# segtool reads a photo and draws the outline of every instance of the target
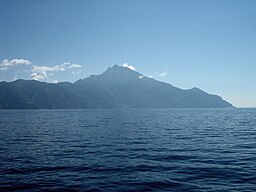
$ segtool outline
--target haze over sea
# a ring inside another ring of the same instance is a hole
[[[0,110],[0,191],[56,191],[60,190],[77,191],[220,191],[256,191],[256,109],[244,109],[231,108],[227,109],[129,109],[105,110]]]

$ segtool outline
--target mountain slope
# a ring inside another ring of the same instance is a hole
[[[0,109],[53,109],[78,108],[85,107],[83,102],[78,98],[67,90],[60,86],[53,84],[47,83],[31,80],[18,80],[10,83],[2,82],[0,84]]]
[[[96,108],[206,108],[229,107],[233,107],[231,104],[225,101],[219,96],[209,94],[197,88],[185,90],[175,87],[170,84],[158,81],[147,77],[137,72],[124,67],[115,65],[99,75],[92,75],[89,77],[72,83],[64,82],[55,84],[47,83],[31,80],[18,80],[10,83],[4,82],[0,82],[0,109],[47,109]]]
[[[174,108],[184,107],[188,108],[193,107],[232,107],[232,105],[224,100],[219,96],[211,95],[197,88],[195,88],[188,90],[183,90],[173,86],[167,83],[161,82],[145,76],[137,72],[124,67],[122,67],[115,65],[100,75],[93,75],[85,79],[79,81],[73,84],[81,83],[81,82],[93,85],[102,89],[106,90],[109,95],[112,96],[119,106],[125,107],[140,108],[169,108],[176,107]]]

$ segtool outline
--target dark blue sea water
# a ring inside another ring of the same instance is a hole
[[[131,109],[129,110],[48,110],[0,111],[0,191],[126,191],[256,191],[256,109],[161,109],[139,110]]]

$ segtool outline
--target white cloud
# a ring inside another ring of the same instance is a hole
[[[50,76],[53,76],[55,71],[64,71],[68,69],[82,68],[82,66],[78,64],[73,64],[68,62],[64,62],[64,63],[60,65],[50,66],[40,66],[34,65],[31,71],[32,73],[30,74],[31,78],[35,80],[39,80],[44,79]],[[77,71],[72,71],[72,74],[77,74],[81,72],[81,70]]]
[[[168,75],[168,71],[165,71],[161,72],[157,71],[156,73],[157,73],[159,77],[164,78]]]
[[[72,64],[68,63],[70,62],[64,62],[64,63],[59,66],[61,66],[66,68],[67,67]]]
[[[33,72],[40,72],[38,73],[42,72],[55,71],[64,71],[65,69],[65,68],[59,65],[56,65],[52,67],[48,66],[39,66],[35,65],[34,67],[33,65]]]
[[[68,67],[69,69],[76,68],[81,68],[82,66],[78,64],[72,64]]]
[[[46,78],[42,75],[37,73],[31,73],[30,75],[33,80],[38,80]]]
[[[137,69],[135,67],[126,63],[125,63],[121,66],[127,68],[134,71]]]
[[[62,67],[71,69],[74,68],[81,68],[82,66],[78,64],[66,62],[64,62],[64,63],[60,65]]]
[[[56,83],[54,84],[58,83],[58,80],[53,80],[52,83]]]
[[[40,66],[34,65],[36,66],[33,66],[31,75],[30,75],[32,79],[37,80],[44,79],[48,77],[48,72],[63,71],[65,70],[65,67],[60,65],[56,65],[52,67],[48,66]],[[53,74],[54,73],[50,73],[52,77]]]
[[[82,66],[75,63],[65,62],[62,64],[53,66],[39,65],[32,65],[31,69],[30,70],[24,69],[23,72],[26,73],[30,73],[30,77],[35,80],[41,80],[54,75],[55,72],[59,71],[72,70],[72,73],[75,74],[79,74],[82,70]],[[3,71],[5,71],[12,67],[17,66],[25,65],[29,65],[33,64],[28,60],[24,59],[11,59],[13,60],[6,59],[2,59],[4,60],[0,61],[0,72]],[[18,78],[15,75],[14,79]]]
[[[19,65],[29,65],[32,63],[28,60],[24,59],[15,59],[11,60],[7,59],[4,59],[0,64],[0,69],[1,71],[9,69],[11,67]]]

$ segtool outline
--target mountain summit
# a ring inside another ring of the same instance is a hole
[[[209,94],[197,88],[185,90],[175,87],[170,84],[158,81],[143,75],[138,72],[122,66],[114,65],[113,67],[109,67],[106,71],[99,75],[92,75],[87,78],[78,80],[74,83],[70,83],[66,82],[54,84],[41,82],[32,80],[18,80],[10,83],[4,82],[0,82],[0,109],[46,108],[130,108],[209,108],[232,107],[234,106],[216,95]]]

